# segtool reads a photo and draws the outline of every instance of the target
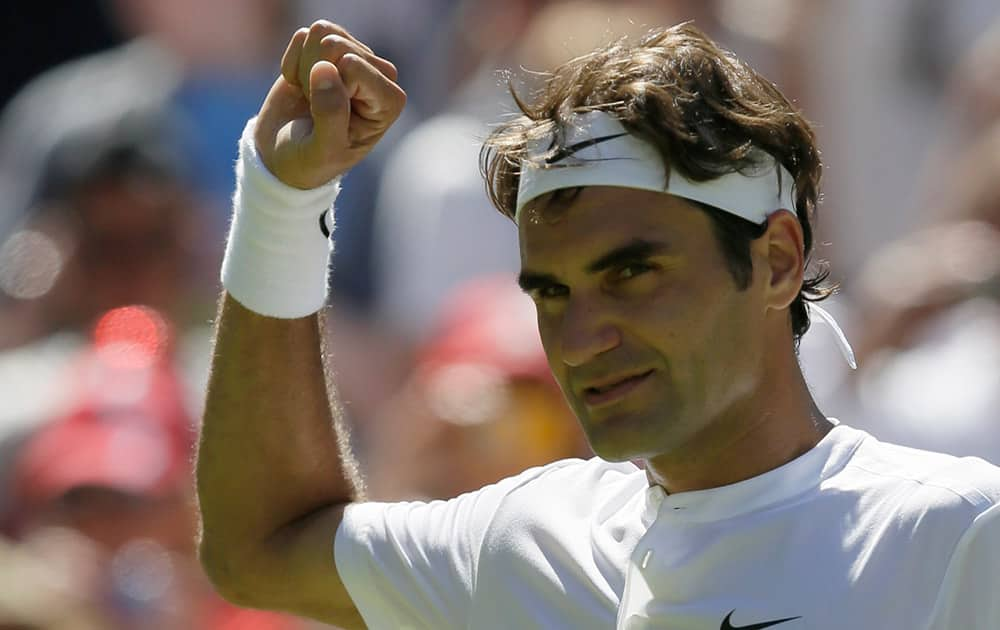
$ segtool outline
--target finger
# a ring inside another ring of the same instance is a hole
[[[367,60],[395,82],[398,78],[397,68],[389,61],[377,56],[371,48],[356,38],[341,26],[326,20],[317,20],[307,30],[307,34],[298,66],[297,74],[299,83],[308,91],[308,77],[313,63],[322,57],[336,63],[342,55],[349,51],[354,52]],[[327,37],[331,37],[331,51],[335,56],[321,55],[322,42]]]
[[[394,82],[398,79],[398,73],[396,67],[389,61],[379,57],[360,45],[355,41],[338,34],[331,34],[324,37],[321,41],[321,52],[323,58],[336,64],[346,53],[353,53],[360,56]]]
[[[351,109],[349,94],[338,69],[334,64],[324,60],[318,62],[313,66],[310,76],[310,90],[312,94],[310,101],[310,111],[313,121],[313,131],[310,143],[324,155],[335,147],[346,146]]]
[[[297,74],[299,82],[308,98],[310,94],[310,77],[313,66],[320,58],[320,48],[322,39],[331,32],[331,23],[322,20],[313,23],[308,29],[298,64]]]
[[[298,68],[302,53],[303,46],[309,31],[305,28],[301,28],[296,31],[291,38],[281,61],[281,73],[287,82],[293,85],[301,86],[298,74]]]
[[[351,111],[363,119],[383,125],[387,128],[400,114],[406,101],[406,94],[399,86],[362,57],[353,53],[346,53],[336,65],[351,102]]]
[[[374,56],[374,51],[364,43],[353,36],[348,30],[337,24],[326,20],[319,20],[314,24],[320,24],[327,34],[335,34],[348,39],[352,41],[367,53]]]

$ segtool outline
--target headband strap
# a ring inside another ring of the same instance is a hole
[[[524,205],[535,198],[558,189],[597,185],[626,187],[662,192],[707,204],[758,224],[775,211],[783,209],[795,212],[792,176],[772,158],[763,153],[759,165],[751,171],[728,173],[704,182],[690,181],[674,170],[667,183],[663,159],[651,144],[629,133],[615,117],[603,111],[592,111],[575,115],[564,129],[565,137],[561,146],[554,151],[555,139],[552,134],[529,142],[526,159],[521,163],[515,218],[519,215]]]

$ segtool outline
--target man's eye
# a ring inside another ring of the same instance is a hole
[[[633,278],[647,272],[651,269],[651,266],[641,263],[632,263],[620,268],[617,273],[618,279],[625,280]]]
[[[566,286],[562,285],[545,285],[532,290],[531,295],[536,301],[541,300],[562,297],[568,294],[568,290]]]

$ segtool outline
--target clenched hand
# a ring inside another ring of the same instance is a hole
[[[270,90],[258,115],[255,137],[257,148],[264,165],[285,184],[302,189],[315,188],[346,172],[366,155],[399,116],[406,101],[406,95],[396,82],[397,72],[394,64],[375,55],[372,50],[341,27],[324,19],[294,33],[282,58],[281,73]]]

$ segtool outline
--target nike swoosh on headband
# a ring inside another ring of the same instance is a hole
[[[729,613],[723,621],[720,627],[720,630],[759,630],[788,622],[796,619],[800,619],[800,616],[793,617],[747,625],[735,626],[731,625],[731,618],[735,611],[735,609]]]
[[[597,144],[627,135],[627,132],[617,134],[607,135],[595,138],[591,138],[559,149],[553,154],[544,160],[546,164],[551,165],[584,149]]]

